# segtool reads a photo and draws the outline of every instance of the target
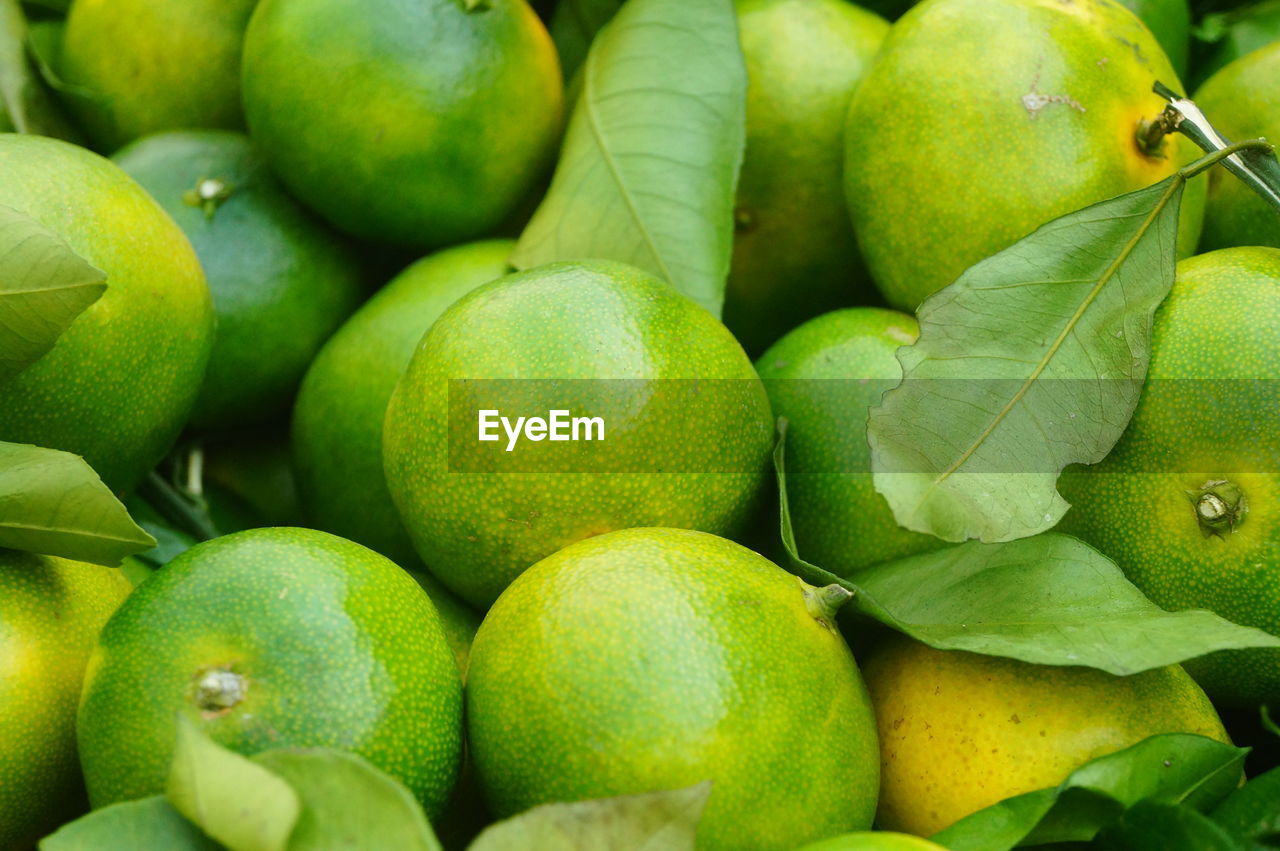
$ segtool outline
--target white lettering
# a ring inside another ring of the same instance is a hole
[[[525,417],[517,417],[514,428],[512,428],[510,420],[506,417],[501,417],[501,421],[509,439],[506,451],[511,452],[519,438],[520,432],[525,422]]]
[[[495,418],[499,415],[499,411],[495,410],[479,410],[479,416],[478,437],[479,441],[497,441],[499,438],[496,433],[490,433],[492,429],[496,429],[499,424]]]
[[[605,425],[603,418],[599,417],[574,417],[572,423],[572,440],[576,441],[583,440],[589,441],[596,440],[604,441]],[[584,428],[585,436],[579,438],[579,426]],[[597,436],[593,437],[591,432],[594,427]]]
[[[539,442],[547,439],[558,442],[569,441],[603,441],[605,436],[605,423],[603,417],[570,417],[568,409],[554,409],[549,411],[547,418],[537,416],[509,418],[494,409],[478,410],[478,440],[485,442],[499,441],[498,426],[506,436],[506,452],[512,452],[522,437],[530,441]]]

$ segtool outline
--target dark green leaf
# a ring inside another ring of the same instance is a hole
[[[1100,462],[1123,432],[1137,401],[1148,364],[1152,316],[1173,283],[1178,212],[1185,179],[1180,173],[1149,188],[1101,202],[1048,223],[1009,248],[971,267],[954,283],[928,299],[919,309],[920,335],[916,344],[898,350],[905,380],[871,410],[868,433],[876,489],[886,497],[900,525],[948,540],[1009,541],[1053,528],[1068,507],[1054,486],[1066,464]]]
[[[82,259],[57,235],[17,210],[0,205],[0,383],[15,375],[48,352],[68,326],[106,290],[106,275]]]
[[[849,607],[932,647],[1008,657],[1039,664],[1088,666],[1122,676],[1175,663],[1218,650],[1251,647],[1280,647],[1280,640],[1260,630],[1235,625],[1208,611],[1166,612],[1149,601],[1108,558],[1077,539],[1055,533],[999,544],[967,543],[863,569],[847,580],[805,561],[797,551],[789,513],[785,466],[785,421],[780,421],[780,438],[774,454],[780,497],[782,539],[794,571],[813,584],[839,583],[856,594]]]
[[[182,817],[162,795],[113,805],[92,812],[65,826],[39,843],[40,851],[139,851],[144,848],[166,851],[215,851],[221,847],[209,839]]]
[[[1106,851],[1241,851],[1240,846],[1216,824],[1198,811],[1189,807],[1154,801],[1141,801],[1125,813],[1121,819],[1101,832],[1095,844]]]
[[[511,261],[519,269],[552,262],[596,258],[626,262],[653,273],[719,316],[732,245],[734,197],[745,141],[746,70],[737,37],[736,15],[731,0],[631,0],[596,37],[583,67],[582,92],[575,106],[550,190],[520,238]]]
[[[0,0],[0,112],[6,112],[12,125],[18,132],[56,137],[78,142],[80,138],[67,119],[53,95],[37,72],[28,53],[28,30],[25,15],[18,0]]]
[[[197,543],[194,537],[176,528],[163,517],[153,506],[139,495],[135,494],[126,501],[126,506],[136,523],[156,540],[156,546],[138,554],[135,558],[153,569],[161,567]]]
[[[556,6],[551,19],[549,30],[558,50],[565,79],[571,78],[586,57],[594,37],[612,18],[622,5],[623,0],[561,0]]]
[[[356,755],[327,749],[307,750],[273,750],[256,755],[253,760],[287,782],[301,799],[302,809],[288,845],[289,851],[325,851],[336,848],[395,849],[399,851],[440,851],[440,846],[420,806],[406,788]]]
[[[215,743],[184,717],[180,716],[175,751],[166,792],[167,798],[179,812],[231,851],[284,851],[301,811],[300,799],[287,782],[260,765]]]
[[[0,546],[111,566],[118,565],[124,557],[155,547],[156,541],[134,523],[123,506],[82,458],[65,452],[26,445],[0,442]]]
[[[1118,821],[1127,809],[1144,800],[1207,809],[1227,795],[1238,782],[1247,750],[1188,733],[1156,735],[1121,751],[1092,760],[1074,771],[1056,788],[1041,790],[1010,798],[963,819],[930,839],[953,851],[1007,851],[1015,846],[1089,840],[1101,829]]]
[[[1239,841],[1249,851],[1261,851],[1280,848],[1280,766],[1251,780],[1248,784],[1234,792],[1211,812],[1212,818],[1230,835]]]
[[[685,789],[570,803],[544,805],[487,828],[467,851],[660,851],[693,851],[697,826],[711,789],[709,781]]]

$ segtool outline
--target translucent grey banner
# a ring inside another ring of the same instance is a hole
[[[788,416],[794,475],[870,473],[871,451],[864,437],[869,408],[902,382],[877,378],[858,379],[664,379],[462,379],[448,381],[448,461],[450,471],[466,473],[742,473],[757,470],[776,415]],[[1139,415],[1106,463],[1114,472],[1211,474],[1280,472],[1280,379],[1151,379],[1141,389]],[[1122,422],[1128,411],[1099,407],[1097,398],[1134,398],[1140,388],[1136,382],[1099,379],[1042,379],[1035,383],[1033,399],[1021,379],[915,380],[907,390],[918,398],[923,420],[938,422],[936,439],[962,445],[967,437],[949,433],[945,426],[961,408],[998,412],[1006,406],[1033,403],[1043,412],[1035,435],[1019,434],[1021,440],[1076,440],[1094,424]],[[988,452],[962,469],[971,473],[1045,473]],[[988,440],[998,446],[1008,419],[993,414]]]

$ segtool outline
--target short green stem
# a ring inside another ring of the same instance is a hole
[[[1209,480],[1200,487],[1186,492],[1201,530],[1205,536],[1221,536],[1235,531],[1248,514],[1249,504],[1243,489],[1236,484],[1227,480]]]
[[[1179,174],[1185,179],[1190,179],[1226,159],[1248,149],[1257,149],[1274,150],[1274,146],[1265,139],[1259,138],[1230,144],[1228,146],[1212,152],[1179,170]]]
[[[804,592],[806,606],[810,614],[815,618],[829,625],[833,625],[838,610],[854,596],[853,592],[838,584],[834,583],[823,587],[817,587],[805,585]]]

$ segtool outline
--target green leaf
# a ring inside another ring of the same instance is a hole
[[[301,811],[300,798],[287,782],[260,765],[215,743],[183,716],[178,716],[177,741],[166,792],[167,797],[176,809],[205,832],[232,851],[284,851]]]
[[[1006,851],[1021,844],[1033,845],[1054,842],[1088,841],[1102,828],[1117,822],[1127,809],[1144,800],[1173,804],[1185,804],[1201,810],[1209,808],[1231,791],[1241,776],[1243,761],[1248,751],[1192,734],[1166,734],[1150,737],[1126,749],[1090,761],[1071,773],[1059,786],[1013,797],[970,815],[930,839],[953,851]]]
[[[1215,808],[1211,813],[1212,818],[1230,835],[1240,842],[1249,851],[1280,848],[1280,766],[1256,777],[1243,787],[1235,791]]]
[[[1106,851],[1240,851],[1240,846],[1213,821],[1190,807],[1152,801],[1141,801],[1125,813],[1120,820],[1100,833],[1096,842],[1097,847]]]
[[[887,499],[900,525],[948,540],[1009,541],[1053,528],[1069,506],[1055,490],[1058,474],[1068,464],[1102,461],[1123,431],[1135,407],[1147,369],[1153,313],[1173,284],[1178,210],[1186,177],[1178,174],[1148,188],[1096,204],[1050,222],[1007,249],[969,268],[956,282],[928,299],[919,309],[920,335],[915,344],[898,350],[905,380],[870,411],[869,432],[875,487]]]
[[[576,72],[586,57],[591,44],[596,35],[614,16],[621,7],[624,0],[559,0],[551,17],[549,29],[560,57],[564,78],[569,79]]]
[[[1107,557],[1071,536],[1053,533],[1001,544],[970,542],[862,569],[847,580],[803,559],[797,549],[789,509],[785,464],[786,420],[781,418],[774,460],[779,492],[781,537],[793,571],[816,586],[838,583],[856,595],[846,607],[933,647],[1007,657],[1038,664],[1090,666],[1117,675],[1127,675],[1179,662],[1217,650],[1280,646],[1280,639],[1255,628],[1237,626],[1208,611],[1192,610],[1169,613],[1152,604]]]
[[[710,780],[684,789],[570,803],[558,803],[536,807],[520,815],[489,827],[473,842],[468,851],[645,851],[693,851],[697,826],[711,789]]]
[[[334,848],[395,849],[399,851],[440,851],[440,846],[421,807],[405,787],[357,755],[328,749],[289,750],[282,749],[259,753],[252,760],[287,782],[301,799],[302,809],[288,845],[289,851],[327,851]]]
[[[17,210],[0,205],[0,382],[12,377],[48,352],[68,326],[106,290],[106,275],[82,259],[57,235]]]
[[[511,261],[518,269],[554,262],[595,258],[626,262],[653,273],[719,316],[732,246],[734,197],[745,141],[746,70],[737,38],[736,16],[732,0],[630,0],[594,40],[582,70],[582,92],[575,106],[550,190],[520,238]]]
[[[134,523],[123,506],[81,457],[65,452],[21,444],[0,442],[0,546],[111,566],[118,565],[124,557],[155,547],[156,541]]]
[[[7,113],[10,121],[17,132],[56,137],[75,142],[81,141],[80,136],[67,120],[60,106],[38,73],[28,52],[28,29],[25,15],[18,0],[0,0],[0,112]]]
[[[94,811],[63,827],[40,842],[39,851],[138,851],[142,849],[162,849],[166,851],[215,851],[220,847],[188,822],[161,795],[139,800],[116,804]]]

